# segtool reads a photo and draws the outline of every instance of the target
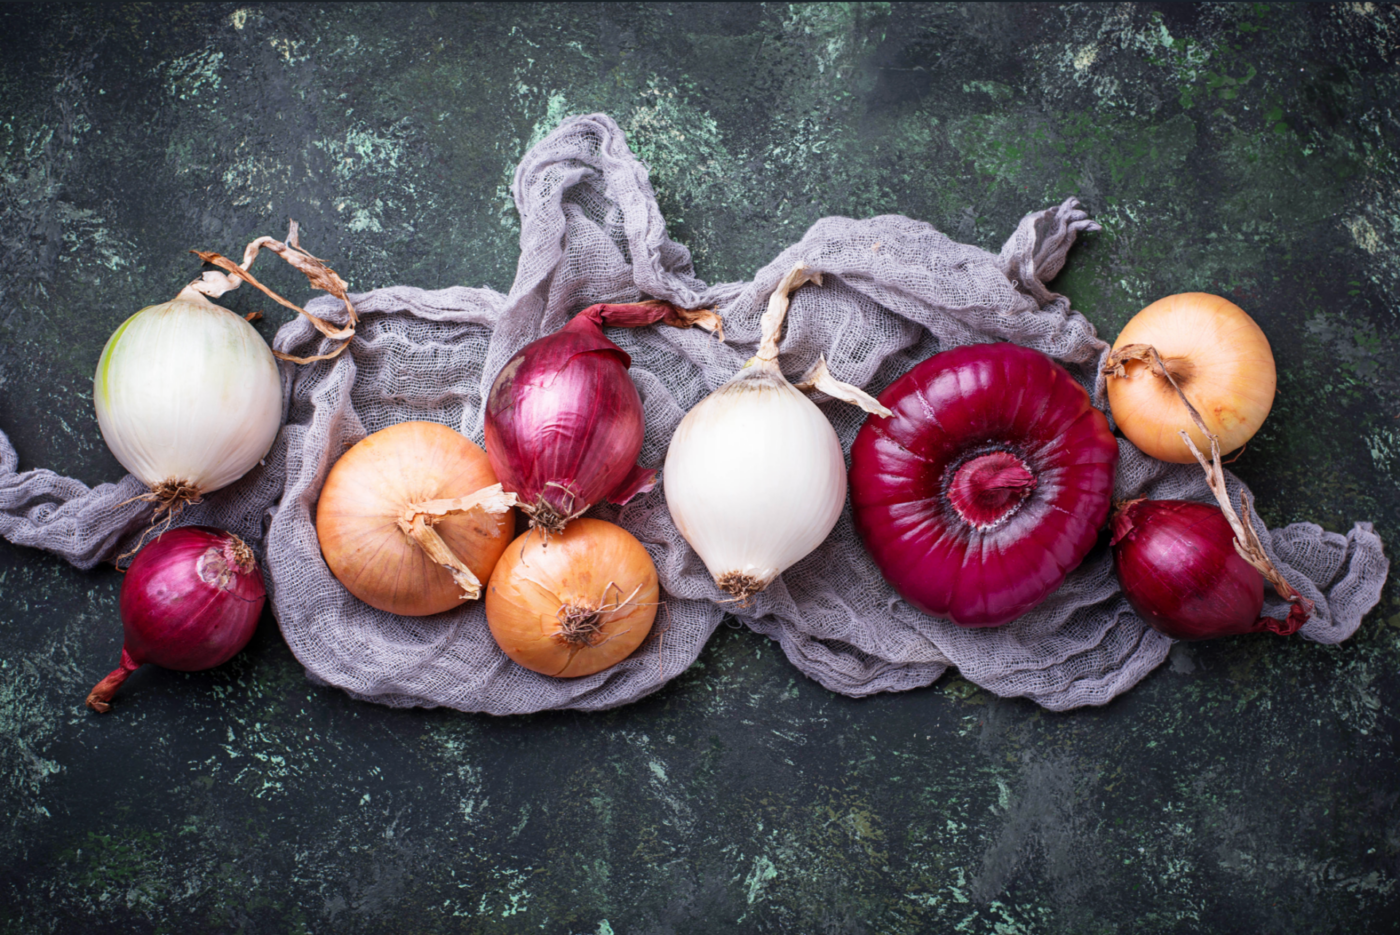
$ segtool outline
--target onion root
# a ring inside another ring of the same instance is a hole
[[[718,587],[733,598],[741,606],[747,606],[751,598],[765,588],[769,582],[747,573],[735,571],[721,573],[715,580]]]

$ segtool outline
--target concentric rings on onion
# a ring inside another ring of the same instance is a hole
[[[1029,611],[1052,593],[1089,552],[1108,516],[1118,450],[1105,416],[1092,406],[1088,394],[1065,369],[1040,352],[1008,343],[968,345],[934,355],[891,384],[878,399],[895,414],[869,417],[852,446],[850,480],[855,526],[882,574],[909,603],[925,613],[968,627],[999,626]]]

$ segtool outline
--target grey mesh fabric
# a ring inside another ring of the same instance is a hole
[[[970,630],[915,612],[884,582],[853,530],[848,509],[827,541],[744,607],[729,604],[668,517],[664,484],[623,508],[602,504],[589,514],[622,524],[642,541],[656,562],[665,603],[652,634],[633,656],[610,670],[572,681],[540,675],[512,664],[491,640],[480,602],[428,618],[399,618],[359,603],[339,586],[320,557],[313,520],[319,489],[336,458],[366,434],[409,418],[437,421],[483,440],[483,399],[496,372],[516,351],[591,303],[657,297],[688,307],[716,306],[725,321],[725,339],[660,326],[607,332],[629,354],[648,422],[640,463],[659,466],[681,415],[740,368],[758,344],[760,315],[777,280],[799,259],[824,274],[824,286],[805,285],[794,294],[779,361],[788,375],[799,376],[824,352],[835,377],[875,392],[939,349],[1005,339],[1043,351],[1062,362],[1104,404],[1098,367],[1108,348],[1085,318],[1047,288],[1078,233],[1097,227],[1073,201],[1026,216],[998,256],[951,240],[927,224],[899,216],[823,219],[747,282],[708,286],[695,277],[687,250],[669,239],[647,176],[612,119],[593,115],[569,119],[522,160],[512,188],[522,221],[521,258],[510,294],[465,287],[434,291],[399,286],[351,296],[363,321],[347,353],[301,368],[283,363],[286,425],[262,466],[186,511],[176,521],[229,528],[259,548],[275,617],[310,679],[391,706],[441,706],[500,714],[614,707],[652,693],[691,664],[726,612],[778,642],[795,667],[831,690],[854,696],[927,686],[953,665],[970,681],[1002,696],[1025,696],[1054,711],[1105,702],[1135,684],[1165,657],[1171,641],[1140,623],[1117,588],[1109,552],[1100,546],[1038,609],[1000,628]],[[13,542],[47,549],[86,569],[129,548],[149,520],[148,505],[122,502],[144,491],[134,477],[92,488],[40,469],[17,475],[14,451],[0,434],[0,533]],[[1389,566],[1371,526],[1360,522],[1346,537],[1304,523],[1261,534],[1281,572],[1318,607],[1301,635],[1330,644],[1347,638],[1378,599]],[[1200,468],[1158,463],[1121,440],[1116,497],[1147,496],[1211,500]],[[302,356],[330,349],[304,318],[281,327],[275,349]],[[847,450],[865,414],[852,406],[818,398]],[[308,310],[336,323],[345,321],[341,303],[322,296]],[[1265,612],[1285,613],[1272,592]]]

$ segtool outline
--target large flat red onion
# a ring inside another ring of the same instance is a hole
[[[492,468],[506,491],[514,492],[533,525],[556,530],[604,498],[620,505],[655,486],[657,471],[635,464],[642,446],[645,426],[641,399],[629,375],[630,356],[602,334],[601,326],[636,327],[662,321],[677,327],[719,327],[714,313],[687,311],[664,302],[594,305],[577,314],[561,330],[532,342],[512,357],[495,378],[486,404],[485,446]]]
[[[969,627],[997,626],[1016,618],[1043,601],[1086,556],[1108,516],[1118,447],[1104,415],[1091,405],[1087,392],[1060,366],[1040,352],[1007,343],[968,345],[934,355],[891,384],[878,399],[895,413],[889,418],[870,416],[852,446],[850,480],[855,526],[884,576],[909,603],[924,612]]]

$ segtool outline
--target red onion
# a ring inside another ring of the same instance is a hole
[[[1308,604],[1294,602],[1286,621],[1261,616],[1264,580],[1259,571],[1237,553],[1230,523],[1218,506],[1192,501],[1138,499],[1121,506],[1114,515],[1112,543],[1117,575],[1129,604],[1146,623],[1171,638],[1193,640],[1264,631],[1286,636],[1295,633],[1308,618]]]
[[[878,399],[895,414],[867,419],[852,446],[850,480],[855,525],[881,572],[903,597],[920,611],[969,627],[997,626],[1022,615],[1054,591],[1090,550],[1108,514],[1118,448],[1104,415],[1092,407],[1087,392],[1060,366],[1040,352],[1007,343],[964,346],[934,355],[891,384]]]
[[[265,588],[251,549],[238,537],[222,530],[191,526],[168,531],[142,549],[125,574],[119,602],[124,631],[124,644],[119,667],[98,683],[87,698],[87,706],[99,712],[108,712],[112,696],[132,671],[144,662],[179,671],[199,671],[222,664],[242,649],[253,636],[265,599]]]
[[[583,310],[559,331],[532,342],[514,356],[495,378],[486,404],[485,448],[493,470],[505,490],[516,494],[532,525],[554,532],[604,498],[620,505],[655,487],[657,471],[636,465],[644,437],[644,417],[639,393],[627,373],[631,357],[602,334],[601,325],[631,328],[661,322],[683,328],[695,323],[714,331],[720,327],[714,312],[685,310],[664,302],[650,301],[630,304],[598,304]]]

